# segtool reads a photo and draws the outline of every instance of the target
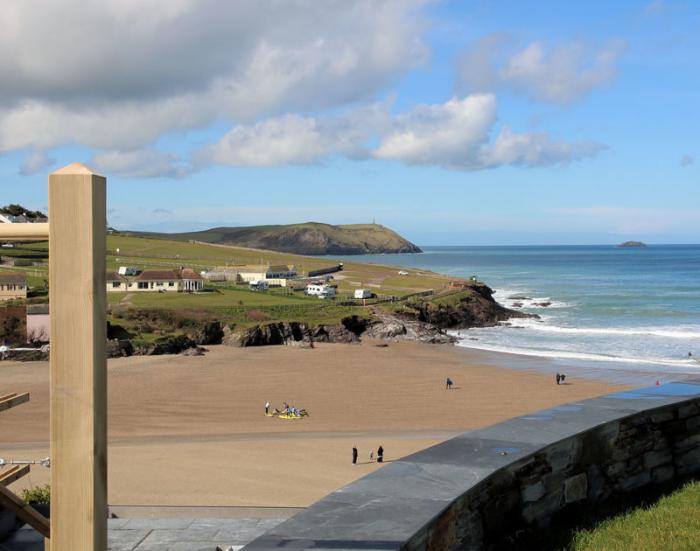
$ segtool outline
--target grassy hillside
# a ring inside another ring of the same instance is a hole
[[[207,243],[231,245],[252,248],[308,255],[347,254],[404,253],[420,252],[419,248],[388,228],[377,224],[333,225],[311,222],[302,224],[241,227],[220,227],[198,232],[167,234],[124,232],[128,235],[136,235],[144,237],[182,241],[194,241]]]
[[[341,318],[355,314],[371,317],[369,310],[361,306],[339,305],[343,300],[351,297],[355,289],[367,288],[379,295],[399,297],[430,290],[444,292],[453,278],[427,271],[407,269],[408,275],[400,276],[398,267],[350,262],[345,261],[343,272],[334,274],[334,283],[338,285],[339,297],[338,301],[325,301],[286,289],[272,289],[266,293],[253,292],[245,285],[236,285],[231,282],[206,284],[207,293],[190,294],[174,293],[107,293],[113,321],[138,334],[140,338],[147,339],[155,335],[139,330],[136,322],[130,324],[118,311],[130,309],[176,312],[186,316],[196,312],[241,328],[263,323],[282,321],[297,321],[313,325],[338,323]],[[143,269],[187,266],[199,271],[223,265],[258,263],[285,264],[295,265],[300,274],[336,263],[330,259],[220,245],[116,235],[107,237],[107,267],[114,271],[120,266],[131,266]],[[48,277],[46,261],[48,254],[47,243],[32,243],[0,251],[5,264],[0,271],[21,271],[27,274],[29,284],[33,291],[42,289]],[[32,259],[33,266],[9,266],[14,258]],[[35,300],[46,300],[45,296]]]

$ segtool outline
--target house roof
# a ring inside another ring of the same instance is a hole
[[[268,267],[266,271],[269,272],[287,272],[294,271],[287,265],[273,265]]]
[[[116,272],[112,271],[108,271],[107,273],[106,271],[106,282],[121,281],[125,281],[128,279],[121,275]]]
[[[0,274],[0,284],[9,285],[26,285],[26,274],[17,272],[4,272]]]
[[[30,304],[32,305],[27,305],[26,309],[27,315],[44,315],[49,314],[49,304]]]
[[[177,280],[181,279],[177,271],[164,269],[165,270],[145,270],[138,276],[136,278],[137,281],[152,281],[173,280]]]
[[[203,279],[199,273],[190,268],[183,268],[180,273],[181,273],[181,277],[182,279],[193,280],[201,280]]]

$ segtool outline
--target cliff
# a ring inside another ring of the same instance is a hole
[[[310,222],[302,224],[242,227],[220,227],[198,232],[166,234],[135,232],[122,232],[128,235],[184,241],[195,241],[307,255],[342,255],[396,253],[416,253],[421,252],[420,248],[386,227],[377,224],[333,225]]]

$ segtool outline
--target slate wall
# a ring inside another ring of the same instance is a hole
[[[302,550],[424,551],[518,548],[505,544],[522,529],[546,527],[556,515],[593,507],[607,499],[700,472],[700,378],[620,392],[520,416],[492,426],[471,431],[406,457],[394,460],[388,452],[389,464],[327,496],[245,546],[245,551]]]
[[[504,535],[529,527],[547,527],[554,514],[585,502],[594,504],[625,492],[668,482],[677,476],[686,477],[700,472],[700,399],[694,399],[682,404],[673,404],[629,416],[577,434],[542,449],[495,472],[458,499],[444,512],[407,542],[406,548],[435,550],[456,549],[481,549],[504,539]]]

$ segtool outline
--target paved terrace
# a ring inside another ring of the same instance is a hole
[[[283,521],[283,518],[215,518],[203,519],[181,518],[117,518],[108,520],[108,550],[113,551],[213,551],[218,546],[225,550],[232,546],[236,550]],[[0,543],[0,551],[44,551],[43,539],[36,531],[25,525],[8,542]]]

